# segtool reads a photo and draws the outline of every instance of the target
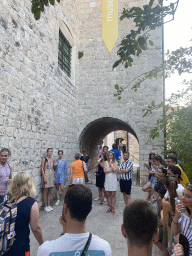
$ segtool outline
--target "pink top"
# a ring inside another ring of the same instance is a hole
[[[0,163],[0,195],[3,196],[6,194],[7,190],[7,183],[3,183],[3,180],[6,180],[4,179],[8,180],[11,175],[12,177],[12,166],[10,164],[6,163],[6,166],[2,166]]]

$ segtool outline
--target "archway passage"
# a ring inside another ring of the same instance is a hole
[[[119,119],[110,117],[102,117],[104,118],[97,119],[87,125],[82,132],[79,138],[79,144],[81,152],[83,150],[81,149],[86,149],[89,154],[89,155],[92,160],[96,159],[97,146],[99,142],[99,140],[104,138],[107,135],[113,131],[122,130],[126,131],[132,134],[138,140],[137,136],[133,129],[125,122]],[[93,165],[94,161],[92,161]]]

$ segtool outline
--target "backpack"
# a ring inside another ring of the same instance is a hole
[[[0,204],[0,255],[2,255],[7,251],[8,251],[13,244],[14,242],[16,233],[15,232],[15,223],[17,215],[17,204],[14,202],[12,202],[8,201],[8,197],[9,196],[5,195],[3,203]]]

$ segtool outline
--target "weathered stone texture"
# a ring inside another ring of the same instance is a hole
[[[70,164],[73,160],[74,153],[78,150],[83,138],[87,138],[84,144],[93,158],[98,140],[111,128],[100,127],[94,134],[94,138],[86,136],[86,130],[98,124],[97,119],[106,117],[116,119],[123,125],[127,123],[127,127],[138,138],[141,158],[140,165],[141,171],[151,149],[159,152],[157,141],[150,141],[148,134],[149,130],[155,123],[160,112],[156,113],[149,117],[143,119],[142,110],[155,98],[159,103],[162,99],[162,79],[145,82],[136,93],[131,90],[130,81],[142,72],[148,70],[161,62],[161,31],[157,30],[152,36],[155,47],[148,50],[139,59],[135,58],[134,64],[131,69],[126,69],[120,66],[112,71],[112,65],[117,59],[117,46],[132,27],[132,22],[128,21],[119,22],[119,37],[111,54],[109,54],[102,40],[102,0],[93,1],[85,0],[76,1],[64,0],[54,6],[46,7],[40,20],[36,22],[30,11],[31,5],[30,0],[1,0],[0,5],[0,137],[0,147],[9,147],[12,152],[12,161],[14,168],[14,172],[25,170],[31,174],[39,192],[40,188],[40,163],[48,147],[54,147],[54,159],[58,149],[64,149],[64,156]],[[71,34],[73,42],[72,65],[72,75],[69,79],[58,67],[58,51],[59,29],[65,22]],[[116,83],[123,87],[128,86],[120,102],[112,96],[115,92],[114,85]],[[135,4],[142,5],[144,1],[131,1],[119,0],[119,16],[124,7],[128,8]],[[78,51],[83,51],[84,55],[82,59],[78,60],[77,55]],[[118,130],[118,123],[113,125],[113,130]]]

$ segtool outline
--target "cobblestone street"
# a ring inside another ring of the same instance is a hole
[[[127,247],[125,238],[121,234],[121,227],[123,215],[124,214],[120,212],[124,207],[123,197],[118,188],[116,195],[116,214],[112,215],[109,213],[105,213],[107,206],[107,201],[102,205],[99,204],[99,201],[93,201],[93,210],[89,215],[87,219],[87,230],[92,233],[101,237],[109,242],[112,249],[113,256],[127,256]],[[54,210],[50,213],[46,213],[43,211],[40,212],[40,222],[43,232],[44,240],[52,240],[58,238],[62,231],[62,229],[59,223],[59,215],[61,215],[63,202],[58,206],[53,206]],[[142,191],[141,187],[133,185],[132,188],[132,199],[134,200],[140,198],[146,199],[146,194]],[[31,234],[31,256],[37,256],[38,245],[32,233]],[[98,197],[98,190],[94,184],[88,184],[87,184],[91,189],[93,194],[93,198]],[[153,251],[153,255],[156,256],[161,255],[158,250],[156,246],[154,246]],[[93,177],[93,183],[94,183],[94,175]],[[135,184],[134,180],[132,184]]]

